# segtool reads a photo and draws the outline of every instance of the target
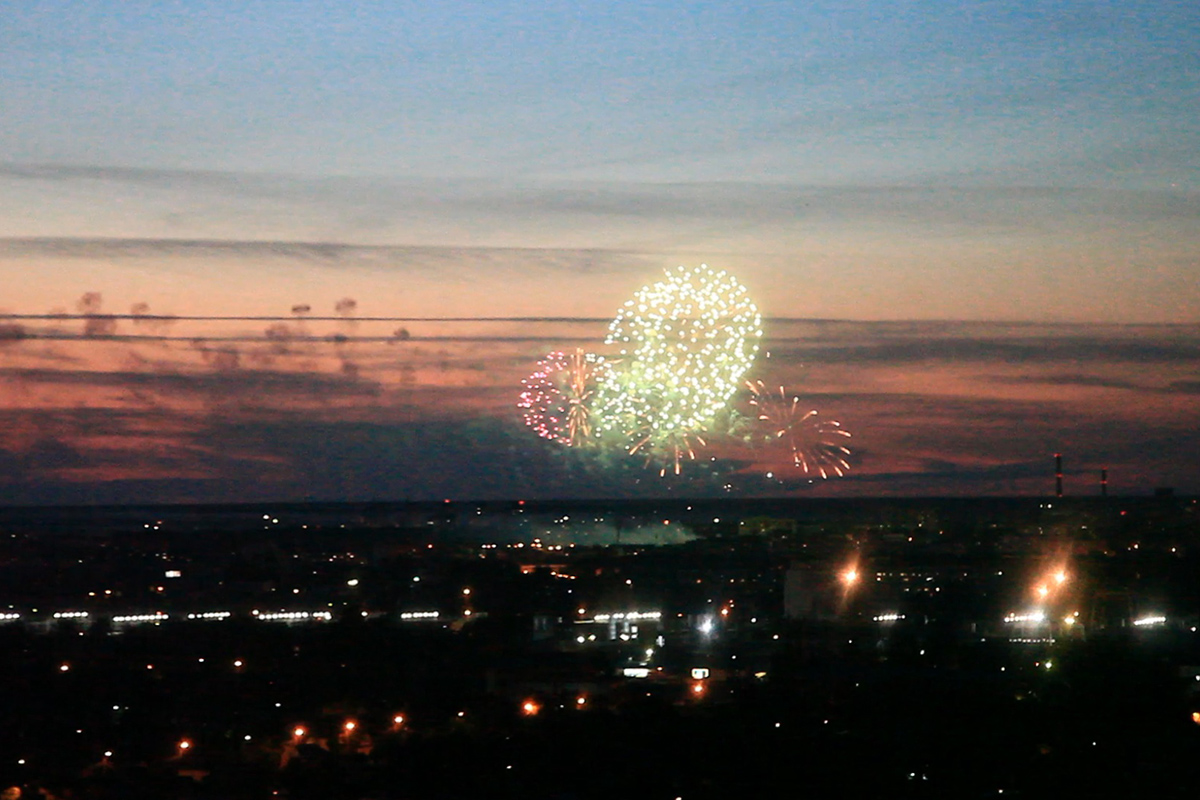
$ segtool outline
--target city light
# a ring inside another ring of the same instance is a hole
[[[1009,623],[1018,623],[1029,622],[1040,623],[1045,621],[1045,611],[1038,609],[1031,612],[1021,614],[1011,613],[1005,616],[1004,622]]]
[[[592,618],[596,622],[607,622],[611,620],[639,621],[640,620],[659,620],[661,617],[661,612],[657,611],[649,612],[642,612],[635,611],[631,612],[604,613],[597,614]]]
[[[439,618],[439,612],[435,611],[424,611],[420,612],[402,612],[400,615],[401,620],[406,621],[429,620],[433,620]]]
[[[894,622],[900,620],[905,619],[905,615],[903,614],[892,612],[879,615],[873,617],[873,621],[880,622]]]
[[[353,720],[348,720],[343,724],[343,728],[346,733],[350,733],[354,731],[357,727],[357,723]]]
[[[859,578],[859,573],[855,567],[850,567],[842,572],[840,575],[841,580],[848,588],[856,583]]]
[[[1132,625],[1141,627],[1152,626],[1164,624],[1166,621],[1166,616],[1146,616],[1133,621]]]
[[[179,741],[177,747],[180,752],[186,752],[192,748],[192,742],[186,738]]]
[[[299,739],[304,738],[307,734],[307,730],[302,726],[298,726],[293,729],[292,733],[294,738]]]
[[[169,614],[162,612],[157,612],[150,614],[120,615],[112,617],[112,623],[129,623],[152,622],[160,622],[169,619]]]
[[[522,705],[522,713],[527,716],[532,716],[537,715],[540,710],[540,706],[532,700],[526,700]]]
[[[301,611],[296,612],[283,612],[261,613],[255,612],[256,618],[263,621],[282,621],[287,622],[305,620],[309,619],[321,621],[328,621],[332,619],[332,613],[325,611],[309,612]]]

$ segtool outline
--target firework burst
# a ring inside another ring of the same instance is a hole
[[[803,410],[798,396],[790,396],[781,385],[777,392],[767,390],[762,381],[745,383],[751,393],[750,404],[756,413],[760,430],[768,441],[781,443],[788,449],[794,465],[808,474],[819,474],[824,480],[831,475],[843,476],[850,468],[847,458],[851,452],[845,441],[852,436],[837,421],[822,419],[816,410]]]
[[[577,348],[569,355],[558,351],[550,353],[538,362],[536,370],[522,382],[523,389],[516,406],[521,409],[524,422],[539,436],[571,446],[580,446],[591,439],[593,428],[590,405],[596,389],[596,383],[608,373],[608,364],[600,357]]]
[[[729,274],[702,266],[698,268],[679,267],[666,273],[666,279],[640,290],[622,307],[610,326],[606,344],[620,347],[612,370],[598,383],[598,433],[610,437],[624,437],[630,454],[643,453],[649,460],[670,463],[678,474],[682,460],[694,458],[696,447],[704,445],[703,435],[739,388],[741,379],[756,358],[761,331],[761,316],[742,285]]]

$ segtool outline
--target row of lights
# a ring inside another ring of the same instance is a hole
[[[594,615],[593,620],[596,622],[606,622],[612,620],[623,620],[627,621],[648,620],[657,620],[661,618],[661,612],[657,611],[647,612],[642,612],[635,611],[631,612],[602,613]]]
[[[298,742],[303,741],[309,734],[309,730],[302,725],[298,725],[291,731],[293,739]],[[178,751],[182,755],[193,749],[194,744],[189,738],[183,738],[177,744]],[[350,736],[359,727],[357,722],[353,720],[346,720],[342,726],[343,735]],[[394,730],[399,728],[405,723],[405,717],[401,714],[396,714],[392,720]],[[112,751],[105,751],[105,757],[112,757]],[[252,737],[246,734],[243,740],[250,741]],[[460,711],[459,717],[464,716]]]
[[[304,611],[288,612],[261,612],[255,610],[250,613],[257,619],[269,621],[311,619],[328,621],[332,619],[332,613],[327,611],[308,612]],[[114,623],[149,622],[158,622],[170,619],[170,614],[163,612],[155,612],[148,614],[118,615],[111,618]],[[224,620],[233,616],[233,612],[227,611],[187,613],[187,620]],[[421,611],[419,612],[404,612],[399,616],[403,620],[430,620],[439,618],[439,611]],[[84,619],[90,616],[89,612],[83,611],[54,612],[53,619]],[[14,612],[0,613],[0,622],[19,620],[22,614]],[[469,594],[469,590],[464,590],[464,594]],[[659,617],[656,611],[654,618]]]
[[[267,621],[292,621],[306,619],[310,619],[328,621],[332,619],[332,613],[325,611],[309,612],[305,611],[287,612],[276,612],[262,613],[257,611],[252,612],[256,619]]]

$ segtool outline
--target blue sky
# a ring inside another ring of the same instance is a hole
[[[1200,12],[1187,2],[913,3],[603,3],[5,2],[0,40],[0,102],[6,110],[0,148],[13,161],[286,173],[309,175],[588,178],[662,181],[737,180],[833,184],[981,181],[1022,184],[1195,189],[1200,134],[1191,119],[1198,97]]]

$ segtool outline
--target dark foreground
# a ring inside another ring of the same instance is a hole
[[[0,785],[21,787],[31,796],[90,798],[557,798],[789,796],[990,797],[1192,796],[1200,771],[1200,727],[1190,717],[1184,678],[1171,666],[1187,643],[1108,641],[1057,646],[1048,670],[1044,654],[990,645],[954,644],[888,660],[853,650],[835,654],[843,630],[791,628],[766,677],[709,681],[697,692],[692,682],[614,678],[604,658],[543,655],[562,678],[543,678],[534,689],[504,676],[539,671],[484,624],[472,632],[412,634],[365,622],[314,629],[223,628],[218,635],[165,636],[152,631],[105,639],[7,630],[0,637],[3,700],[0,722]]]

